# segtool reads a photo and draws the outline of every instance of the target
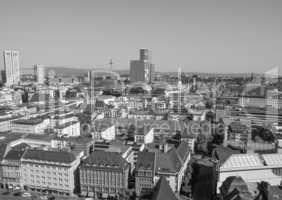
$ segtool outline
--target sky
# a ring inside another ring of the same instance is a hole
[[[114,62],[113,69],[129,69],[130,60],[139,59],[139,48],[149,48],[152,52],[152,60],[158,71],[177,71],[177,68],[182,68],[182,71],[193,72],[227,73],[264,72],[274,67],[282,68],[282,0],[276,0],[181,0],[68,0],[0,0],[0,50],[9,49],[16,49],[21,52],[21,67],[29,68],[36,64],[52,65],[56,66],[89,67],[98,66],[108,63],[110,58]],[[0,56],[0,67],[3,68],[3,56]]]

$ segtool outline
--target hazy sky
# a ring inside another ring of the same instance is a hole
[[[152,50],[152,59],[158,71],[175,71],[178,66],[186,71],[213,72],[262,72],[276,66],[281,68],[282,64],[282,0],[275,0],[208,0],[204,1],[198,0],[98,0],[0,0],[0,50],[9,49],[18,49],[21,53],[21,66],[30,67],[35,63],[43,64],[80,66],[84,67],[107,63],[111,57],[114,63],[114,68],[129,68],[129,60],[138,59],[139,48],[148,48]],[[0,56],[0,66],[3,67],[3,56]]]

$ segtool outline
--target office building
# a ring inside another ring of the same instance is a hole
[[[11,131],[14,133],[22,133],[39,134],[44,134],[44,130],[47,129],[50,124],[50,122],[49,118],[45,117],[40,117],[38,118],[20,119],[15,120],[11,122]]]
[[[130,165],[120,154],[116,152],[94,151],[90,156],[83,161],[80,167],[80,178],[81,194],[82,196],[97,197],[101,197],[116,196],[125,192],[128,187],[128,177],[130,169]]]
[[[34,65],[34,71],[35,81],[40,84],[44,84],[45,78],[45,69],[43,65],[37,64],[38,65]]]
[[[75,157],[73,153],[64,151],[56,151],[34,150],[30,149],[25,152],[21,160],[21,183],[23,188],[27,190],[32,190],[53,192],[60,195],[73,195],[77,188],[77,184],[78,180],[77,171],[78,166],[80,163],[79,157]]]
[[[151,62],[151,52],[147,49],[141,49],[140,52],[140,56],[139,60],[134,60],[130,61],[130,79],[131,83],[137,82],[139,81],[143,82],[150,83],[153,81],[154,77],[154,66]]]
[[[19,51],[9,50],[5,50],[4,53],[4,66],[5,74],[6,86],[10,87],[11,86],[19,83],[20,81],[20,66],[19,55]]]

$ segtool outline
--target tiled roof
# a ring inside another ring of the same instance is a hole
[[[241,178],[243,177],[237,176],[239,177],[235,176],[231,176],[229,177],[222,183],[221,188],[220,186],[221,192],[227,193],[225,194],[232,192],[236,187],[239,191],[243,192],[248,191],[248,188],[246,182]]]
[[[153,193],[152,200],[177,200],[176,196],[174,194],[168,182],[165,177],[162,176],[158,181],[154,189]]]
[[[262,155],[262,157],[264,160],[266,165],[270,166],[277,165],[282,165],[282,154],[275,153],[273,154],[266,154]]]
[[[155,153],[153,152],[139,152],[137,158],[136,168],[137,170],[140,169],[144,169],[153,170],[154,172],[155,168]]]
[[[178,146],[178,148],[177,149],[173,148],[168,152],[166,153],[158,152],[157,155],[157,168],[156,168],[158,173],[178,173],[183,164],[187,158],[190,152],[190,150],[187,143],[183,142]]]
[[[258,154],[234,154],[229,157],[229,158],[221,167],[222,169],[237,168],[255,167],[257,167],[264,166],[261,159],[260,158]]]
[[[190,149],[189,144],[185,142],[181,142],[178,147],[177,146],[176,152],[180,157],[183,162],[185,159],[186,159],[190,152],[189,149]]]
[[[40,161],[44,161],[62,163],[71,163],[76,159],[75,157],[72,153],[64,151],[48,151],[42,150],[30,149],[26,151],[27,152],[23,155],[23,159],[35,160]]]
[[[82,165],[93,165],[97,167],[117,167],[117,168],[122,170],[126,168],[128,165],[127,161],[123,158],[122,157],[119,153],[115,152],[96,151],[95,151],[85,159]]]
[[[32,118],[28,119],[23,119],[15,120],[11,123],[20,124],[31,125],[35,125],[39,124],[43,122],[42,118]]]
[[[23,155],[25,151],[23,150],[13,150],[13,149],[9,151],[6,155],[4,159],[7,160],[17,160],[19,161]]]
[[[234,121],[230,123],[229,126],[230,130],[233,132],[239,132],[241,133],[247,130],[247,126],[244,124],[243,124],[239,121]]]
[[[232,177],[228,177],[223,183],[220,189],[224,199],[229,200],[237,199],[240,200],[251,200],[253,199],[250,192],[249,193],[248,187],[246,183],[242,178],[243,177],[230,176]]]
[[[241,151],[231,149],[223,146],[220,146],[216,147],[213,151],[213,157],[219,161],[220,165],[222,165],[228,160],[231,155],[235,154],[239,154],[240,152]]]

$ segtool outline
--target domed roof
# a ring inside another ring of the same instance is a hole
[[[132,90],[130,89],[137,88],[142,88],[143,90],[150,91],[152,90],[151,86],[144,82],[137,82],[133,83],[129,89]]]
[[[221,192],[225,193],[229,194],[228,193],[232,192],[235,188],[241,192],[245,192],[249,190],[248,189],[246,183],[242,178],[243,177],[237,176],[231,176],[227,178],[226,179],[222,184],[221,189],[220,187],[221,191]]]
[[[158,89],[163,89],[167,91],[168,91],[172,90],[172,86],[165,82],[158,82],[154,83],[152,87],[153,87],[153,90]]]

